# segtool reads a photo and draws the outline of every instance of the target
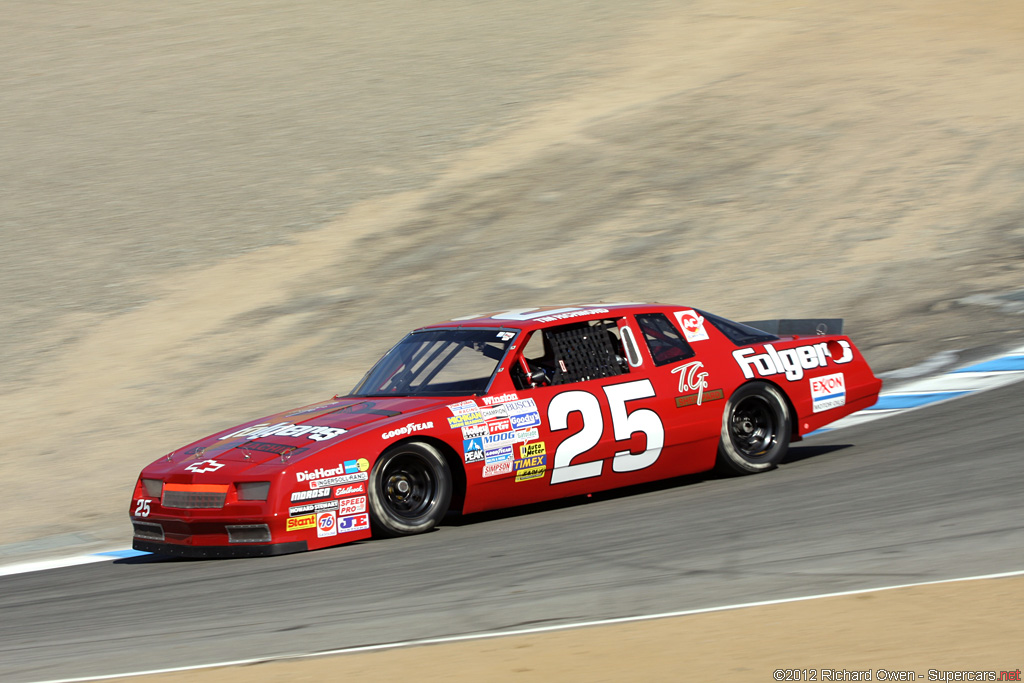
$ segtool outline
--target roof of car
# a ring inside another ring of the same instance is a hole
[[[425,326],[419,329],[460,326],[475,327],[500,327],[520,329],[542,327],[552,324],[605,317],[613,311],[618,315],[643,310],[678,310],[686,307],[655,303],[628,302],[630,303],[599,303],[533,307],[461,317]]]

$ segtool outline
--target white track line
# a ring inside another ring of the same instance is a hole
[[[223,667],[247,665],[378,651],[383,650],[535,634],[580,628],[621,624],[757,607],[792,603],[825,598],[840,597],[907,588],[961,582],[1024,576],[1024,569],[1008,572],[904,584],[813,595],[662,613],[588,621],[504,631],[497,631],[403,641],[345,648],[311,653],[301,653],[212,663],[97,676],[44,680],[32,683],[80,683],[170,673],[202,670]]]

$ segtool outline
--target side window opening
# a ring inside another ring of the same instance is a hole
[[[656,366],[661,366],[687,359],[695,355],[693,349],[680,333],[663,313],[644,313],[635,316]]]
[[[534,386],[559,385],[624,374],[629,372],[616,320],[598,320],[559,326],[536,331],[526,343],[522,356],[529,371],[529,376],[521,364],[514,364],[511,371],[514,383],[519,389]]]

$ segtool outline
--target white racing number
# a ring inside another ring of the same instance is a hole
[[[148,517],[150,513],[150,506],[151,500],[147,499],[138,499],[137,504],[134,515],[138,517]]]
[[[579,412],[583,420],[583,428],[561,442],[555,451],[551,480],[553,484],[600,476],[603,470],[603,460],[572,464],[573,459],[597,446],[604,430],[604,422],[597,396],[585,391],[575,390],[562,393],[554,397],[548,407],[549,428],[552,432],[568,429],[568,415],[573,412]],[[616,472],[628,472],[643,469],[655,464],[664,446],[664,426],[658,415],[650,409],[638,409],[632,412],[627,412],[626,403],[633,400],[655,397],[655,392],[650,380],[646,379],[603,387],[609,404],[615,441],[622,442],[630,440],[633,434],[641,431],[646,437],[646,450],[635,455],[628,449],[615,452],[611,468]]]

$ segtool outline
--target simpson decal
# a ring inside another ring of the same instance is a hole
[[[844,373],[837,373],[831,375],[810,379],[810,385],[814,413],[821,412],[845,405],[846,391]]]
[[[510,457],[503,459],[485,463],[481,475],[485,478],[509,474],[513,471],[513,459]]]
[[[683,331],[686,341],[691,343],[710,339],[706,331],[704,325],[704,318],[693,310],[684,310],[686,311],[675,312],[674,315]]]

